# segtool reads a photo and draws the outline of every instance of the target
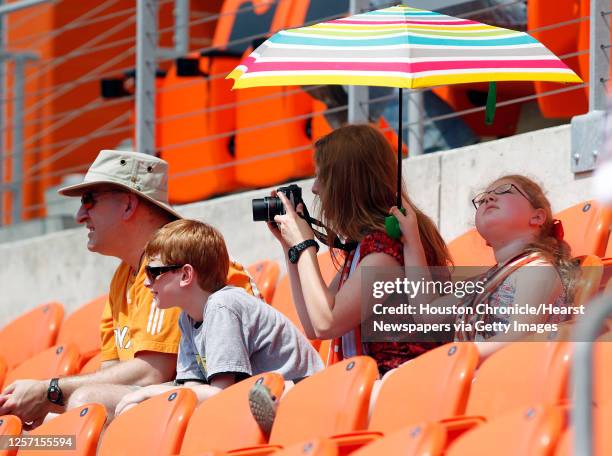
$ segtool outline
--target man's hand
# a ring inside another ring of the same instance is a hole
[[[51,409],[51,405],[47,400],[48,381],[44,380],[17,380],[6,388],[0,396],[0,415],[11,414],[18,416],[24,422],[29,422],[40,423]]]
[[[157,385],[152,385],[140,388],[132,392],[125,395],[117,405],[115,412],[115,417],[144,401],[150,398],[166,392],[177,388],[178,386],[162,384]]]

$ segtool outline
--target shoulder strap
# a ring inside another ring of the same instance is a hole
[[[542,253],[537,252],[522,253],[510,259],[503,264],[485,274],[485,278],[486,282],[484,286],[484,292],[468,296],[462,301],[460,305],[474,308],[478,305],[488,300],[492,293],[513,273],[521,267],[537,260],[543,259]],[[477,331],[473,330],[469,332],[466,331],[456,332],[455,338],[460,341],[473,340]],[[464,323],[473,316],[466,313],[460,317]],[[486,317],[482,314],[481,318]]]

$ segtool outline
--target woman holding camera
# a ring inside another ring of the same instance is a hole
[[[362,289],[371,289],[372,284],[363,283],[362,267],[390,268],[403,266],[405,251],[400,241],[390,238],[385,231],[385,219],[396,198],[397,163],[395,153],[383,135],[374,127],[367,125],[350,125],[339,128],[315,142],[316,177],[311,190],[319,199],[321,221],[327,228],[327,244],[333,247],[335,239],[342,238],[347,245],[352,240],[353,249],[332,250],[334,261],[344,265],[328,288],[323,280],[316,256],[318,248],[311,225],[298,214],[304,211],[300,203],[296,209],[284,194],[278,193],[287,213],[277,216],[269,226],[285,252],[293,297],[300,320],[308,337],[312,339],[335,339],[330,353],[340,353],[343,358],[364,354],[371,356],[377,361],[381,374],[437,345],[433,343],[402,343],[392,342],[362,343],[360,339],[361,303]],[[426,257],[428,266],[448,266],[451,262],[447,248],[434,223],[411,202],[404,188],[402,195],[404,202],[416,215],[420,244],[408,253],[418,250]]]

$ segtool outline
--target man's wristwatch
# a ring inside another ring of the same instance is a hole
[[[63,393],[60,387],[59,388],[58,378],[52,378],[49,385],[47,392],[47,397],[48,401],[54,404],[62,406],[64,405]]]
[[[318,253],[319,247],[317,242],[313,239],[309,239],[294,246],[288,249],[288,257],[291,263],[296,264],[298,261],[300,256],[303,251],[310,247],[315,247]]]

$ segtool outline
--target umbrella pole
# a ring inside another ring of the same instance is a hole
[[[398,158],[397,177],[397,206],[400,210],[402,207],[402,194],[401,190],[402,174],[402,157],[403,135],[402,121],[403,113],[403,89],[399,87],[399,110],[398,131],[397,160]]]
[[[398,148],[397,155],[398,159],[397,182],[397,208],[405,214],[405,209],[402,208],[402,188],[401,184],[402,180],[402,143],[403,145],[402,136],[403,138],[402,129],[402,115],[403,93],[403,89],[399,87],[399,104],[398,137]],[[385,226],[387,234],[394,239],[400,239],[401,235],[401,230],[398,221],[394,215],[390,215],[385,218]]]

